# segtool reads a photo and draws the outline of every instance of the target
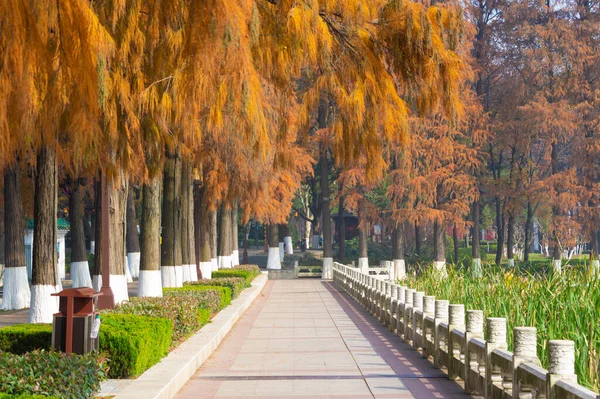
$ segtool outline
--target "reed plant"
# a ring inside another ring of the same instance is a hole
[[[508,326],[509,349],[512,349],[512,328],[520,326],[533,326],[537,328],[538,336],[538,354],[543,366],[547,367],[548,357],[547,342],[552,339],[565,339],[574,341],[576,349],[576,371],[579,383],[598,392],[600,388],[599,375],[600,327],[600,280],[596,274],[592,274],[579,268],[567,268],[560,274],[535,275],[517,272],[513,269],[506,270],[491,265],[485,267],[482,278],[472,277],[468,270],[448,267],[448,278],[443,278],[428,268],[424,268],[422,273],[409,275],[401,284],[422,291],[439,299],[448,299],[452,303],[463,303],[466,309],[476,309],[483,310],[486,317],[506,317]]]

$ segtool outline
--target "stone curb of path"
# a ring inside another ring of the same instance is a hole
[[[246,289],[226,308],[221,311],[205,326],[196,334],[180,345],[166,357],[135,380],[131,381],[124,389],[116,394],[115,399],[143,398],[148,399],[172,399],[217,348],[238,320],[260,294],[268,280],[268,273],[264,272],[252,282],[252,286]]]

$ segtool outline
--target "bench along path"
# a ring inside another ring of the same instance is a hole
[[[316,280],[279,280],[268,282],[262,294],[245,313],[220,346],[178,394],[177,398],[288,398],[304,398],[327,397],[334,398],[468,398],[460,385],[447,379],[446,375],[421,357],[419,353],[386,328],[331,282]]]

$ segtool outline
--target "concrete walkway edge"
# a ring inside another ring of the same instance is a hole
[[[173,398],[217,348],[238,320],[260,294],[268,280],[268,273],[264,272],[252,282],[252,287],[245,289],[228,307],[221,311],[205,326],[197,333],[179,346],[157,364],[148,370],[132,382],[114,397],[117,399],[141,398],[154,399],[169,399]]]

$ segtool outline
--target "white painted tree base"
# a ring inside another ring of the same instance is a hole
[[[175,274],[177,287],[182,287],[183,285],[183,266],[179,265],[180,266],[175,266]]]
[[[283,242],[279,242],[279,252],[280,262],[284,262],[285,255],[284,244]]]
[[[433,264],[434,271],[439,277],[446,278],[448,275],[446,267],[446,261],[434,261]]]
[[[318,235],[313,235],[312,238],[311,245],[311,249],[319,249],[320,240],[320,236]]]
[[[182,281],[177,278],[177,266],[161,266],[161,276],[162,286],[165,288],[177,288],[183,286]],[[178,273],[182,273],[180,268]]]
[[[191,275],[189,265],[183,265],[182,268],[182,280],[185,284],[185,282],[190,282],[191,280]]]
[[[481,258],[475,258],[472,260],[471,269],[471,276],[477,278],[481,278],[483,274],[482,269],[482,267]]]
[[[110,286],[112,290],[115,303],[116,304],[129,300],[128,290],[127,279],[126,275],[118,275],[110,274]],[[92,282],[93,288],[96,292],[100,291],[102,287],[102,275],[94,275],[92,278]]]
[[[325,280],[332,280],[333,278],[333,258],[331,257],[325,257],[324,259],[323,257],[322,275],[322,279]]]
[[[119,304],[125,301],[129,300],[127,280],[127,275],[116,275],[110,274],[110,285],[112,289],[114,297],[115,304]]]
[[[216,258],[211,258],[211,263],[212,271],[217,271],[219,269],[218,264],[218,259]]]
[[[127,283],[132,283],[133,281],[132,275],[131,275],[128,263],[128,259],[126,255],[124,258],[125,268],[126,275],[125,273]]]
[[[218,256],[217,260],[218,262],[218,269],[231,269],[232,267],[232,259],[231,255],[227,255],[229,256]]]
[[[198,273],[196,264],[191,264],[193,265],[189,265],[190,269],[191,282],[195,282],[198,281]]]
[[[95,241],[90,241],[90,253],[95,254]]]
[[[358,261],[358,267],[361,272],[367,274],[369,274],[368,268],[369,270],[369,264],[368,257],[363,257],[365,258],[359,258]]]
[[[560,274],[562,271],[562,260],[560,259],[553,259],[552,264],[553,273],[554,272]]]
[[[199,265],[202,276],[200,277],[203,279],[211,279],[212,277],[212,262],[200,262],[200,265]]]
[[[4,269],[4,276],[2,304],[2,310],[18,310],[30,307],[31,293],[28,280],[28,276],[26,266],[22,266],[20,267],[10,267]]]
[[[139,252],[135,252],[133,253],[128,253],[127,256],[130,271],[133,278],[139,278],[139,273],[141,253]]]
[[[279,247],[269,247],[268,250],[268,254],[267,269],[274,270],[280,270],[281,268],[281,264],[279,252]]]
[[[53,319],[53,314],[57,313],[59,309],[59,298],[51,295],[60,291],[59,287],[51,285],[33,285],[31,288],[31,301],[29,315],[29,323],[52,323]]]
[[[72,288],[87,287],[92,289],[92,281],[89,270],[89,265],[88,261],[83,261],[79,262],[72,262],[70,268],[70,272],[72,283]]]
[[[138,297],[162,297],[162,279],[160,270],[139,270],[138,289]]]
[[[284,236],[284,241],[285,253],[289,255],[293,255],[294,251],[293,247],[292,238],[291,236],[286,236],[285,238]]]
[[[403,259],[396,259],[392,261],[393,265],[394,272],[393,277],[393,281],[399,280],[403,280],[406,276],[406,267],[405,260]]]
[[[240,265],[239,250],[233,250],[232,257],[232,266],[236,266]]]

